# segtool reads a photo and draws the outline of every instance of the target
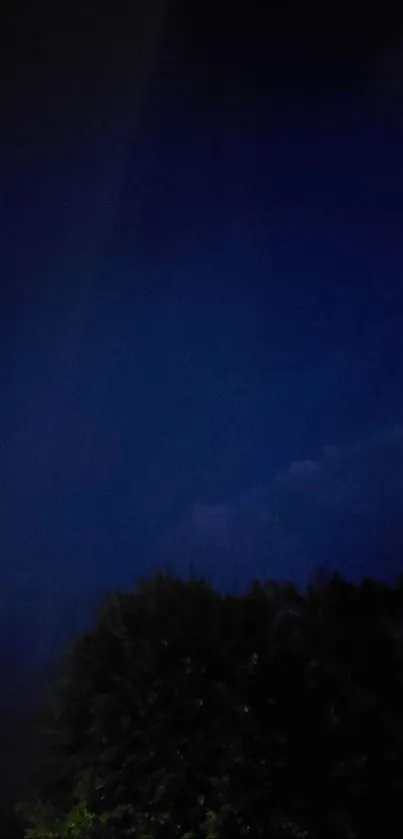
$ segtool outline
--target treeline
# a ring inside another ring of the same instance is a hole
[[[110,595],[101,604],[93,630],[80,635],[67,650],[47,700],[33,721],[19,808],[31,825],[25,836],[39,839],[133,837],[140,839],[223,839],[241,837],[298,837],[328,839],[394,835],[400,830],[403,804],[403,581],[389,587],[371,579],[353,585],[337,574],[328,578],[319,575],[301,592],[291,584],[255,582],[247,593],[237,596],[221,594],[201,578],[187,581],[166,573],[139,584],[135,592]]]

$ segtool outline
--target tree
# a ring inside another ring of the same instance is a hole
[[[25,792],[23,809],[33,825],[27,837],[129,837],[190,839],[240,837],[298,837],[312,838],[366,837],[372,824],[384,832],[400,819],[403,779],[403,742],[401,642],[392,633],[401,618],[401,597],[397,590],[366,582],[357,587],[338,577],[314,581],[303,595],[293,587],[255,583],[244,596],[221,595],[203,580],[184,581],[167,573],[141,584],[134,593],[119,593],[103,600],[93,631],[80,635],[67,652],[38,727],[38,760]]]

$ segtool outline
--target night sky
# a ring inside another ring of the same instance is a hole
[[[1,646],[32,662],[41,663],[88,620],[102,590],[125,586],[161,567],[207,574],[221,589],[242,590],[253,577],[291,579],[302,584],[319,565],[358,580],[367,574],[391,581],[403,568],[403,38],[387,2],[374,11],[354,3],[318,10],[296,2],[259,12],[252,1],[236,12],[233,3],[142,2],[62,4],[13,3],[1,29],[1,133],[0,476]]]

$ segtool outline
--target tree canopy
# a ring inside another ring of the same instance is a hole
[[[383,835],[400,825],[403,796],[403,697],[402,668],[403,584],[389,587],[368,579],[359,585],[346,582],[340,575],[316,577],[303,593],[293,586],[255,582],[245,595],[222,595],[203,579],[185,581],[171,574],[162,574],[141,583],[134,592],[112,594],[101,603],[94,629],[79,636],[68,649],[36,727],[34,756],[19,807],[32,825],[25,836],[52,839],[63,837],[137,837],[141,839],[223,839],[237,837],[366,837],[371,834]]]

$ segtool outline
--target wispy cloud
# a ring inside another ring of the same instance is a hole
[[[345,445],[330,445],[323,448],[315,458],[309,457],[291,463],[272,477],[265,485],[254,487],[240,496],[218,505],[197,502],[176,528],[168,532],[160,548],[175,564],[184,560],[207,563],[213,575],[222,577],[236,566],[240,575],[248,579],[251,575],[289,577],[302,581],[319,565],[341,568],[346,575],[355,577],[373,573],[387,577],[399,571],[400,556],[403,564],[403,426],[395,426]]]

